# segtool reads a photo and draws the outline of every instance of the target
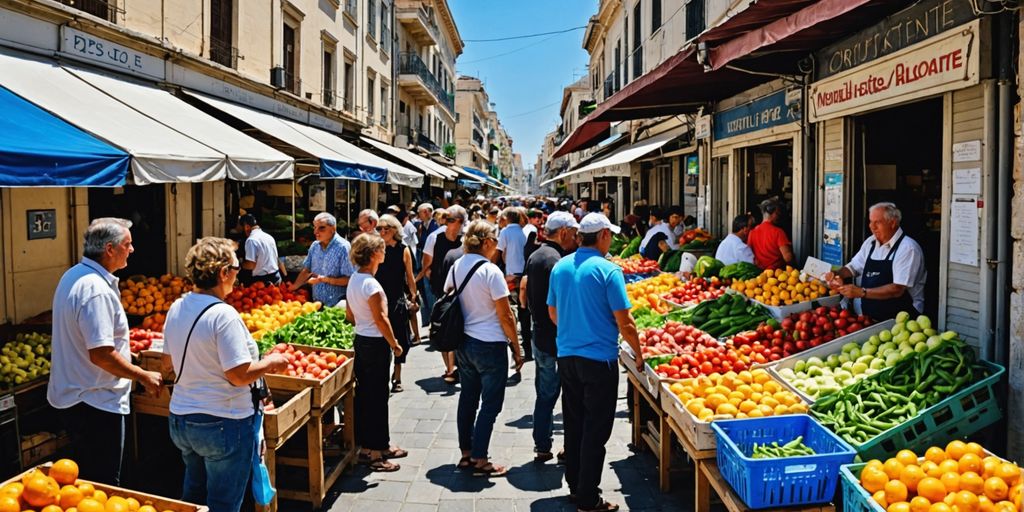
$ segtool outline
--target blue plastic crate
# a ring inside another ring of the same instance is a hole
[[[752,509],[806,505],[830,502],[835,494],[841,465],[852,462],[856,453],[852,447],[808,415],[786,415],[752,419],[716,421],[711,424],[717,440],[717,464],[722,475],[748,507]],[[754,443],[762,444],[776,442],[783,444],[789,442],[802,435],[804,444],[815,451],[816,455],[776,459],[751,459]]]
[[[844,512],[885,512],[885,509],[881,507],[872,499],[870,494],[861,486],[859,479],[859,475],[866,464],[862,463],[856,464],[847,464],[842,466],[841,471],[841,481],[843,501],[843,508]]]

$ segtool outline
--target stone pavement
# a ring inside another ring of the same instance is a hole
[[[401,512],[572,511],[576,509],[566,499],[568,489],[564,482],[562,467],[551,462],[541,465],[533,464],[532,415],[535,396],[533,362],[527,362],[522,372],[522,382],[508,387],[503,410],[496,422],[491,444],[492,461],[511,468],[507,477],[487,479],[454,469],[459,457],[456,421],[458,386],[449,386],[442,381],[443,366],[439,355],[424,344],[412,349],[403,376],[404,392],[392,395],[390,405],[392,442],[410,452],[409,457],[396,460],[403,467],[394,473],[374,473],[362,466],[355,467],[340,478],[329,494],[323,508],[332,512]],[[672,511],[693,510],[692,474],[673,474],[674,492],[663,495],[658,488],[656,459],[649,453],[634,454],[629,448],[631,427],[627,419],[625,375],[620,375],[619,410],[607,452],[601,487],[606,499],[621,506],[622,510],[645,511]],[[555,449],[560,448],[562,435],[560,405],[555,408]]]

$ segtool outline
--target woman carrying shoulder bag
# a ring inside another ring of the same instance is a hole
[[[169,354],[177,377],[170,403],[169,429],[172,440],[181,453],[186,467],[182,500],[209,506],[210,512],[234,512],[240,509],[260,442],[262,410],[256,385],[265,374],[285,369],[289,363],[282,354],[271,354],[260,361],[257,347],[236,309],[222,302],[231,291],[240,268],[231,240],[207,236],[191,247],[186,256],[186,271],[197,289],[175,302],[168,311],[164,332],[165,340],[164,352]]]

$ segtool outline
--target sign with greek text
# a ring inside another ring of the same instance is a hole
[[[722,111],[714,114],[713,131],[715,140],[720,140],[800,120],[800,111],[791,107],[786,100],[786,91],[782,90],[757,99],[745,104]]]
[[[60,54],[79,60],[83,60],[107,68],[128,72],[162,80],[165,76],[165,67],[162,59],[70,27],[61,25],[61,37]]]
[[[927,41],[880,59],[868,66],[859,67],[812,84],[810,92],[810,121],[815,122],[856,113],[869,108],[877,108],[909,100],[978,84],[979,77],[979,20],[968,25],[946,32]]]

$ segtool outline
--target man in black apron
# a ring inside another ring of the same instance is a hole
[[[900,228],[901,213],[893,203],[878,203],[869,209],[869,226],[873,236],[869,238],[851,261],[838,271],[825,276],[832,289],[850,299],[861,299],[861,312],[877,322],[893,318],[903,310],[916,317],[923,310],[924,286],[927,275],[924,265],[923,253],[919,245]],[[846,284],[844,280],[860,275],[861,279],[860,285]]]

